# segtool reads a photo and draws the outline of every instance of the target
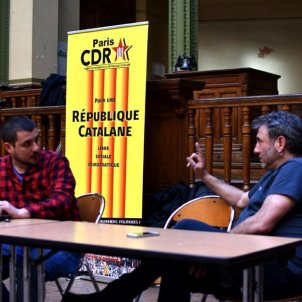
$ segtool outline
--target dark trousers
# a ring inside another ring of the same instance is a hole
[[[178,302],[189,302],[191,292],[209,293],[224,297],[242,299],[242,294],[241,290],[242,284],[242,271],[238,269],[230,271],[208,268],[206,274],[201,278],[194,278],[189,273],[190,264],[178,261],[169,261],[150,259],[144,259],[134,271],[123,275],[118,279],[110,283],[103,291],[90,295],[87,301],[126,302],[132,302],[134,298],[151,285],[158,277],[162,277],[158,302],[165,302],[169,301]],[[285,298],[302,294],[300,278],[293,274],[284,264],[283,266],[277,263],[268,263],[264,265],[264,298],[268,300],[273,300]],[[175,225],[175,228],[201,231],[222,232],[223,231],[194,220],[183,220]]]
[[[80,253],[64,251],[58,251],[44,261],[45,275],[45,281],[51,281],[55,280],[59,277],[66,276],[74,271],[77,267],[79,263],[81,257]],[[16,250],[17,272],[17,301],[23,301],[23,251],[21,247],[17,246]],[[3,262],[2,272],[2,276],[3,280],[9,277],[9,268],[10,250],[10,246],[6,244],[2,244]],[[35,302],[38,300],[37,293],[37,271],[35,266],[31,271],[31,277],[30,298],[31,302]],[[31,248],[30,255],[32,260],[38,259],[39,255],[39,249],[35,248]],[[8,301],[9,294],[4,284],[2,293],[4,302]],[[46,255],[51,251],[47,249],[43,249],[44,255]]]
[[[242,270],[231,269],[233,271],[221,271],[217,269],[208,269],[204,277],[196,279],[189,274],[189,267],[186,263],[180,265],[176,265],[163,272],[159,298],[160,302],[166,301],[183,302],[190,301],[190,292],[210,293],[221,297],[241,299],[243,295],[241,291],[243,280]],[[270,262],[265,264],[263,273],[264,287],[264,299],[267,300],[285,299],[289,297],[294,297],[302,294],[301,285],[301,279],[287,268],[287,263]],[[175,225],[175,228],[180,229],[217,232],[224,232],[216,228],[195,220],[186,219],[181,221]]]

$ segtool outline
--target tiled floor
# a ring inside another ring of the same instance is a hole
[[[46,285],[46,297],[45,302],[57,302],[61,301],[61,297],[55,283],[53,282],[48,282]],[[72,292],[84,293],[88,293],[94,291],[93,287],[90,281],[84,280],[76,280],[72,288]],[[143,293],[139,301],[140,302],[157,302],[158,291],[159,291],[158,287],[151,287]],[[202,296],[198,294],[194,294],[192,297],[191,302],[200,302]],[[207,302],[217,302],[217,300],[211,297],[207,298]],[[67,282],[65,279],[61,279],[60,281],[63,286],[66,286]],[[107,285],[103,283],[99,283],[100,288],[102,288]],[[102,302],[104,301],[99,301]]]

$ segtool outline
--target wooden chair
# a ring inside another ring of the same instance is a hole
[[[97,193],[87,193],[77,197],[77,203],[79,210],[80,215],[80,219],[84,222],[88,222],[99,223],[104,211],[105,205],[105,200],[103,196]],[[87,261],[84,254],[83,254],[80,262],[77,268],[68,278],[70,279],[66,288],[64,291],[58,279],[55,282],[59,290],[62,297],[66,293],[70,291],[75,279],[80,273],[80,269],[84,266],[96,291],[100,291],[96,281]]]
[[[174,211],[170,216],[165,224],[164,228],[169,228],[173,226],[177,221],[188,218],[198,220],[208,224],[215,227],[221,228],[230,229],[234,218],[234,209],[228,204],[220,197],[216,195],[206,195],[208,196],[199,197],[187,202]]]
[[[215,227],[220,228],[226,229],[228,231],[230,230],[234,217],[235,212],[233,208],[224,200],[220,197],[216,195],[207,195],[189,201],[184,204],[175,210],[170,216],[165,224],[164,228],[171,228],[177,222],[184,219],[194,219],[208,224]],[[207,293],[202,296],[201,302],[205,302],[207,298]]]
[[[231,228],[235,213],[233,208],[226,203],[221,197],[213,195],[196,198],[196,199],[189,201],[181,206],[172,213],[166,223],[164,228],[169,228],[173,226],[176,222],[186,218],[195,219],[206,223],[215,227],[221,228],[225,228],[227,231]],[[290,297],[287,299],[271,301],[264,301],[267,302],[275,302],[298,301],[302,301],[302,295],[297,297]],[[216,297],[220,302],[227,301],[238,302],[237,300],[231,299],[227,297]],[[203,294],[201,302],[205,302],[207,298],[207,294]]]
[[[174,226],[177,221],[188,218],[198,220],[208,224],[215,227],[221,228],[230,229],[234,218],[234,209],[229,205],[220,197],[216,195],[207,195],[189,201],[185,203],[174,211],[169,217],[166,222],[164,228],[170,228]],[[201,301],[203,302],[206,301],[207,295],[204,294]],[[153,283],[156,284],[160,284],[160,278]],[[138,302],[140,298],[140,295],[133,301]]]
[[[105,208],[105,200],[103,196],[97,193],[86,193],[88,194],[84,194],[77,197],[77,205],[79,209],[80,215],[80,219],[85,222],[92,222],[99,223]]]

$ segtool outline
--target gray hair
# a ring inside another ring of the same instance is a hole
[[[268,134],[271,139],[276,139],[280,136],[284,136],[286,139],[286,150],[292,154],[296,156],[302,155],[302,122],[301,118],[294,114],[288,112],[282,111],[274,111],[267,114],[260,116],[253,121],[252,125],[252,129],[257,130],[262,126],[266,126],[268,130]]]

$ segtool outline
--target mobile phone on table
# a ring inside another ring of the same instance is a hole
[[[127,233],[127,237],[136,238],[148,237],[153,236],[158,236],[161,234],[157,231],[145,231],[141,232],[131,232]]]

